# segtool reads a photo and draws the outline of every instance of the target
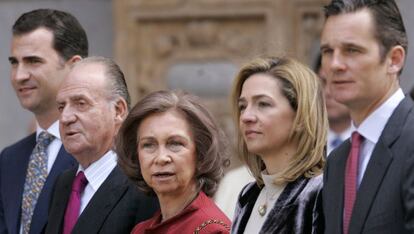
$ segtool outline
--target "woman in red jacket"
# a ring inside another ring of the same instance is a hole
[[[131,111],[120,130],[117,142],[117,149],[120,165],[128,176],[137,184],[140,189],[157,196],[160,204],[160,211],[152,218],[136,225],[131,233],[229,233],[230,227],[230,221],[210,198],[214,193],[223,174],[224,168],[229,162],[224,150],[224,137],[207,110],[193,96],[179,92],[165,91],[158,91],[143,98]]]

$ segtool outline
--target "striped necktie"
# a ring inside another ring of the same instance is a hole
[[[352,212],[356,198],[357,192],[358,165],[359,159],[360,148],[363,138],[357,131],[352,133],[351,145],[351,149],[347,161],[345,175],[344,198],[344,204],[343,227],[343,233],[348,234],[350,221],[351,220]]]
[[[29,233],[32,218],[35,207],[39,196],[45,182],[48,174],[47,165],[48,158],[47,153],[47,147],[55,137],[46,132],[42,131],[39,135],[36,145],[30,157],[28,165],[24,187],[22,202],[21,222],[23,229],[23,233],[25,234]]]

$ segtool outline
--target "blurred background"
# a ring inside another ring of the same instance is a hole
[[[254,57],[266,55],[287,55],[292,56],[313,67],[319,51],[319,38],[324,19],[322,7],[328,0],[86,0],[0,0],[0,62],[0,115],[0,150],[29,133],[34,126],[32,114],[21,108],[9,81],[10,67],[7,59],[10,54],[11,28],[13,23],[22,13],[38,8],[53,8],[71,12],[84,27],[88,35],[91,55],[111,57],[120,65],[126,76],[133,103],[149,92],[161,89],[184,89],[199,96],[217,118],[227,134],[230,142],[235,142],[234,130],[228,98],[232,80],[241,65]],[[405,93],[410,91],[414,83],[413,48],[414,38],[414,0],[396,0],[402,12],[409,39],[408,59],[401,78],[401,83]],[[232,167],[238,164],[235,160]]]

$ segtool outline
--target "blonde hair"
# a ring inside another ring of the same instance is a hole
[[[314,177],[322,173],[325,162],[325,148],[327,136],[328,123],[323,91],[319,79],[315,73],[306,66],[290,58],[284,57],[271,57],[267,58],[259,58],[254,60],[242,67],[235,79],[231,99],[236,127],[238,134],[238,147],[240,159],[246,164],[259,185],[263,185],[263,180],[261,176],[261,171],[265,169],[265,165],[260,157],[249,152],[239,128],[239,124],[240,111],[238,106],[238,102],[244,82],[251,76],[258,73],[267,74],[276,79],[283,95],[288,99],[290,105],[295,112],[295,117],[292,130],[289,136],[289,141],[294,141],[298,142],[298,147],[296,153],[289,162],[289,166],[280,173],[280,177],[276,178],[274,183],[278,184],[294,181],[302,176],[309,178]]]

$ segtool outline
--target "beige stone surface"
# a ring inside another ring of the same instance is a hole
[[[162,89],[168,89],[166,74],[174,65],[189,62],[206,63],[220,61],[225,61],[239,67],[245,62],[255,57],[267,55],[287,55],[292,56],[307,64],[311,65],[318,49],[319,35],[323,20],[322,6],[327,0],[116,0],[112,3],[114,8],[115,58],[125,72],[134,104],[142,96],[152,91]],[[227,134],[231,142],[235,142],[234,129],[227,95],[219,96],[205,96],[201,98],[217,118]],[[239,164],[235,161],[234,165]]]

